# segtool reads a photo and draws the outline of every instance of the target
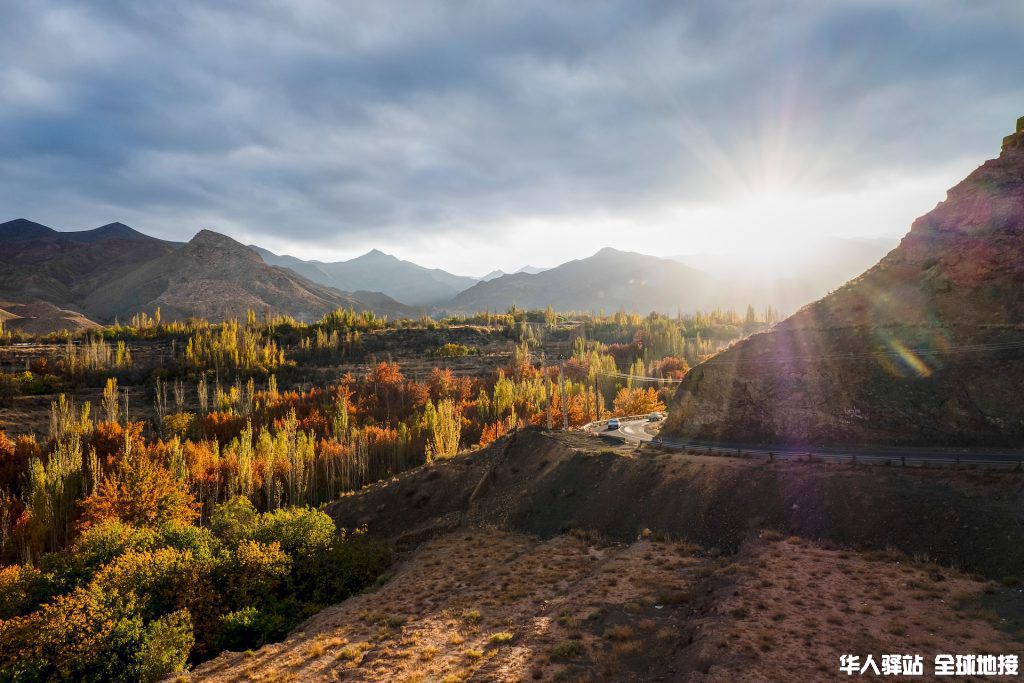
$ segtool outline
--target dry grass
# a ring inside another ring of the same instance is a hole
[[[284,676],[304,681],[353,680],[437,681],[442,680],[585,680],[597,677],[636,678],[633,666],[643,666],[644,639],[652,640],[666,653],[678,648],[678,632],[689,613],[688,596],[705,562],[691,556],[691,546],[651,539],[624,546],[594,546],[595,538],[584,534],[571,534],[544,541],[491,529],[453,534],[425,543],[398,569],[392,579],[374,593],[361,595],[322,612],[282,643],[265,646],[241,662],[231,653],[199,667],[192,677],[197,680],[244,681],[250,671],[262,681]],[[606,577],[617,578],[612,586]]]
[[[993,627],[994,614],[979,607],[957,611],[957,607],[992,587],[932,564],[917,562],[893,550],[861,553],[823,548],[800,538],[764,533],[738,555],[712,558],[685,544],[648,538],[629,545],[595,545],[595,536],[568,534],[545,541],[490,529],[454,533],[429,541],[413,553],[383,587],[321,612],[285,641],[250,653],[228,653],[198,668],[192,679],[218,681],[485,681],[681,679],[803,681],[831,678],[837,671],[840,654],[920,653],[928,658],[938,652],[1018,652],[1021,647]]]
[[[993,626],[991,620],[955,609],[958,603],[982,593],[987,585],[931,564],[917,562],[896,551],[876,551],[862,554],[825,549],[797,537],[782,540],[776,535],[761,534],[761,542],[744,550],[742,563],[747,571],[736,572],[733,582],[718,589],[713,617],[705,619],[704,630],[722,635],[711,637],[700,647],[716,657],[716,673],[711,680],[753,680],[798,681],[831,677],[837,674],[840,654],[878,655],[895,652],[922,654],[927,661],[939,652],[1018,652],[1021,646]]]

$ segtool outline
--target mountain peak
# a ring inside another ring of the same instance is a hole
[[[202,229],[197,232],[189,242],[189,244],[203,246],[207,245],[224,246],[231,246],[233,245],[244,246],[233,239],[225,235],[209,229]]]
[[[135,235],[140,233],[129,226],[118,221],[115,221],[99,227],[95,229],[96,232],[113,233],[123,234],[125,233]]]
[[[22,218],[18,218],[4,223],[0,223],[0,239],[8,241],[13,241],[37,239],[54,236],[58,233],[50,228],[41,224]]]
[[[489,281],[503,276],[507,273],[499,269],[495,269],[478,279],[484,282]]]
[[[262,263],[262,259],[259,254],[233,239],[220,233],[208,229],[204,229],[199,232],[186,244],[185,249],[194,254],[200,255],[209,254],[216,254],[220,257],[229,256]]]
[[[136,230],[120,222],[114,222],[89,230],[60,233],[61,237],[75,242],[88,243],[94,243],[106,239],[141,240],[151,240],[155,239]]]
[[[1014,149],[1020,148],[1024,148],[1024,116],[1017,119],[1015,132],[1003,139],[1002,150],[1004,152]]]
[[[398,261],[397,257],[386,253],[378,249],[374,248],[353,260],[376,261]]]

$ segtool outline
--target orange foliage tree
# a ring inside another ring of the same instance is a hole
[[[100,484],[97,492],[82,501],[81,529],[105,520],[116,519],[137,526],[153,526],[169,522],[190,523],[198,517],[198,507],[192,495],[183,488],[166,467],[152,458],[142,449],[127,448],[112,471]]]

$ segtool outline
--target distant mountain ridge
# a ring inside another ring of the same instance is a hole
[[[426,268],[375,249],[348,261],[326,262],[279,255],[253,244],[247,250],[259,256],[256,262],[232,247],[231,260],[283,269],[304,281],[304,294],[291,302],[300,318],[338,296],[347,303],[392,316],[454,312],[503,311],[514,305],[529,309],[550,306],[561,311],[617,311],[673,313],[720,307],[742,309],[749,304],[789,311],[830,291],[877,259],[891,245],[882,240],[833,240],[828,248],[807,256],[799,268],[776,268],[766,261],[762,269],[713,255],[689,255],[669,259],[606,248],[591,256],[546,269],[527,265],[511,275],[496,269],[482,278],[455,275],[438,268]],[[187,244],[156,239],[117,221],[91,230],[61,232],[23,218],[0,224],[0,297],[17,302],[45,301],[103,319],[169,296],[166,302],[184,315],[190,301],[197,311],[232,310],[226,301],[222,307],[187,294],[189,283],[175,279],[175,293],[155,292],[156,282],[170,283],[170,276],[146,280],[144,265],[177,251],[184,251]],[[277,305],[258,297],[251,301],[255,285],[238,299],[277,310]],[[252,266],[248,277],[267,277],[273,272]],[[238,272],[228,291],[244,284],[245,272]],[[128,287],[130,273],[133,290],[118,294],[117,287]],[[335,290],[335,295],[319,290],[324,287]]]
[[[290,268],[296,272],[313,281],[343,290],[368,290],[379,291],[407,304],[420,306],[435,305],[448,301],[460,292],[476,283],[477,278],[455,275],[438,268],[430,269],[398,258],[375,249],[351,260],[335,262],[307,261],[285,255],[279,255],[257,246],[249,245],[269,264]]]
[[[37,223],[21,219],[0,224],[0,299],[22,304],[45,303],[85,315],[97,321],[125,318],[136,312],[151,312],[159,306],[165,319],[199,316],[214,319],[245,316],[247,310],[288,315],[308,321],[337,308],[354,308],[392,317],[417,317],[425,310],[407,306],[377,292],[348,293],[310,281],[288,269],[267,265],[257,253],[226,236],[204,229],[184,246],[150,237],[118,222],[92,230],[62,233]]]
[[[516,273],[481,282],[466,290],[444,305],[445,310],[468,313],[486,310],[505,310],[513,305],[523,308],[543,308],[549,305],[559,311],[600,311],[613,312],[622,309],[643,313],[657,311],[673,313],[711,307],[717,298],[711,278],[705,273],[673,261],[646,255],[605,248],[587,258],[571,261],[536,274]]]

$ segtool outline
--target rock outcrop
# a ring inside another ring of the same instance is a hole
[[[692,370],[677,393],[666,429],[666,434],[717,441],[799,444],[1018,445],[1024,443],[1024,405],[1019,396],[1024,372],[1024,117],[1004,140],[999,158],[989,160],[948,192],[947,199],[915,222],[898,247],[868,271],[825,298],[807,306],[769,332],[746,339]]]

